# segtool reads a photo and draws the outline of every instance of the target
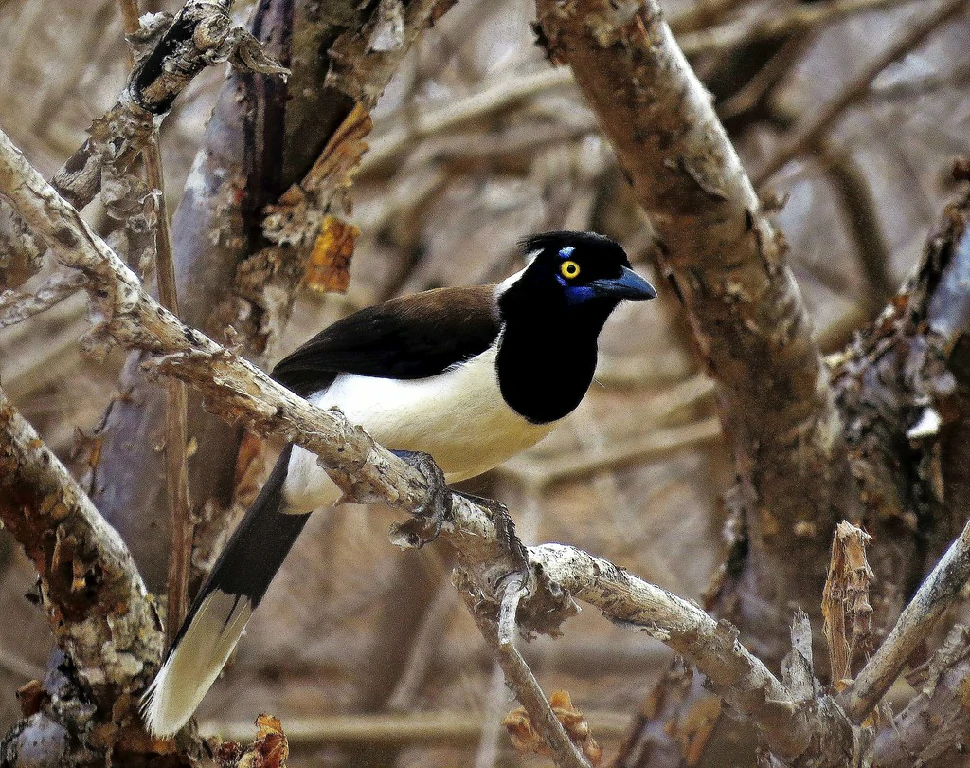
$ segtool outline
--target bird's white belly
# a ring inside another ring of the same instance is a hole
[[[541,440],[560,422],[534,425],[510,408],[501,396],[495,372],[495,347],[451,370],[436,376],[421,379],[397,380],[346,374],[339,375],[327,390],[308,399],[321,408],[337,407],[354,423],[363,426],[376,441],[388,448],[429,453],[445,473],[446,481],[452,483],[481,474]],[[340,493],[316,462],[316,455],[295,446],[283,492],[292,512],[301,512],[336,501]]]

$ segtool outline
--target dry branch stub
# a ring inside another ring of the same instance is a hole
[[[872,538],[865,532],[843,520],[837,526],[832,548],[832,559],[822,598],[822,613],[824,620],[824,630],[829,649],[830,665],[833,683],[837,690],[841,690],[853,677],[853,662],[861,654],[870,653],[872,608],[868,599],[873,573],[866,558],[866,548]]]
[[[41,596],[50,629],[64,655],[53,665],[32,705],[23,700],[25,718],[0,746],[0,761],[17,758],[18,754],[65,755],[70,743],[102,750],[154,752],[157,745],[145,736],[134,706],[139,691],[148,683],[160,659],[162,640],[158,616],[128,552],[119,536],[103,519],[68,472],[0,391],[0,521],[22,546],[39,574]],[[61,728],[63,739],[38,747],[39,733],[52,733]]]

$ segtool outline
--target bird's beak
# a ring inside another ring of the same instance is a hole
[[[657,295],[656,289],[646,280],[629,268],[623,266],[620,278],[591,281],[590,285],[596,296],[612,298],[618,300],[625,299],[637,301],[654,299]]]

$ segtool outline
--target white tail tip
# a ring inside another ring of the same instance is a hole
[[[143,719],[150,733],[159,738],[171,737],[186,724],[223,668],[241,636],[252,611],[250,601],[244,596],[230,595],[215,589],[204,601],[192,617],[189,626],[170,653],[168,658],[143,697],[141,707]]]

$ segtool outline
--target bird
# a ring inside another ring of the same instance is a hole
[[[532,235],[519,243],[528,265],[499,284],[437,288],[364,308],[330,325],[276,364],[271,376],[279,383],[322,409],[337,408],[353,423],[360,425],[378,442],[405,457],[429,453],[449,484],[475,477],[541,440],[581,403],[592,382],[598,355],[598,338],[606,320],[621,302],[655,299],[656,289],[633,270],[621,245],[594,232],[556,231]],[[160,738],[175,734],[191,717],[237,645],[245,627],[313,510],[337,502],[341,493],[310,451],[288,444],[196,596],[164,662],[143,699],[143,718],[149,731]]]

